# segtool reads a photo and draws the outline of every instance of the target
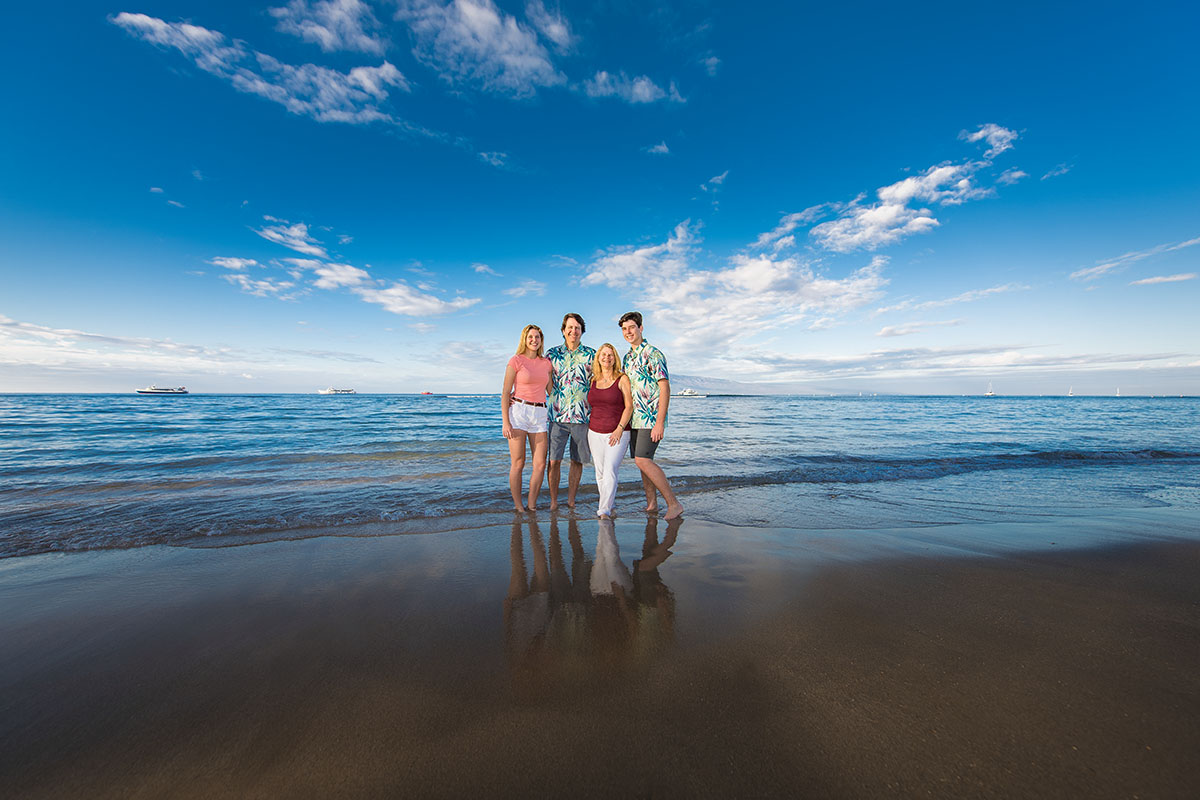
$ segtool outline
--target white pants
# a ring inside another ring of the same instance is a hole
[[[588,440],[594,466],[599,495],[598,514],[612,515],[614,502],[618,483],[618,471],[629,445],[629,431],[623,431],[617,445],[611,447],[608,442],[609,435],[588,430]]]

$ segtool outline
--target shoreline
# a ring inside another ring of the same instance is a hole
[[[686,520],[674,530],[623,517],[614,528],[615,559],[602,547],[595,519],[542,521],[423,536],[332,537],[215,548],[167,547],[36,556],[0,561],[1,686],[0,782],[29,797],[271,796],[304,794],[460,796],[468,792],[603,795],[723,796],[751,794],[862,797],[884,794],[1185,797],[1200,780],[1200,674],[1200,550],[1192,511],[1155,509],[1080,521],[1030,523],[856,532],[742,528]],[[587,597],[581,565],[621,562],[633,574],[631,615],[610,594]]]

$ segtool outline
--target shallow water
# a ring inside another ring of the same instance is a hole
[[[500,435],[496,396],[352,395],[201,395],[153,397],[130,395],[0,395],[0,556],[169,543],[257,541],[317,534],[477,527],[508,518],[507,449]],[[736,524],[815,529],[867,529],[1045,518],[1111,508],[1200,505],[1200,398],[1055,398],[739,396],[673,400],[667,438],[657,454],[691,516]],[[636,467],[624,464],[617,513],[635,515],[642,500]],[[590,470],[585,473],[581,513],[590,515],[594,492]]]

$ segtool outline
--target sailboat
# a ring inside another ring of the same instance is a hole
[[[986,397],[994,397],[995,395],[991,382],[989,382],[987,390],[984,395]]]
[[[1072,385],[1069,389],[1067,397],[1072,397],[1074,396],[1073,387]]]

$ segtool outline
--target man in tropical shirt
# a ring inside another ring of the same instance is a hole
[[[642,474],[642,481],[647,500],[646,511],[652,513],[658,511],[656,491],[661,493],[667,504],[666,520],[680,517],[684,509],[676,498],[663,471],[654,461],[654,454],[665,433],[670,393],[670,386],[666,358],[660,350],[646,342],[642,335],[643,318],[639,312],[628,312],[621,317],[619,324],[625,339],[632,347],[623,359],[623,367],[630,381],[634,407],[631,422],[630,453]]]
[[[564,316],[561,328],[565,343],[549,349],[546,353],[552,364],[552,391],[548,398],[549,426],[549,464],[548,475],[551,511],[558,507],[558,498],[561,464],[568,440],[570,444],[570,463],[568,481],[567,504],[573,509],[583,470],[583,463],[592,460],[587,435],[590,412],[587,397],[591,382],[592,364],[597,351],[580,343],[585,329],[584,319],[577,313],[569,313]]]

